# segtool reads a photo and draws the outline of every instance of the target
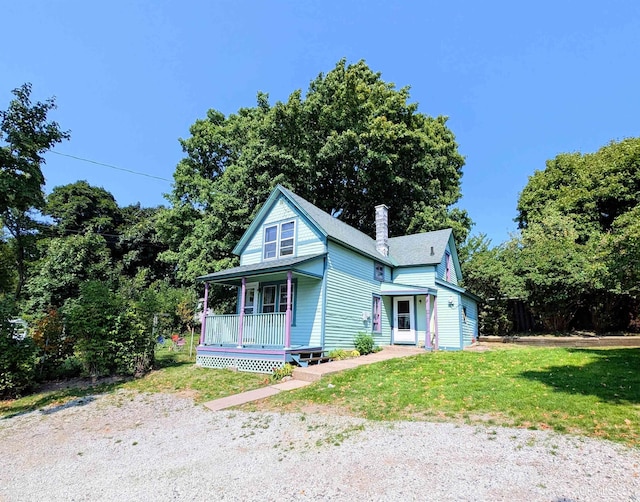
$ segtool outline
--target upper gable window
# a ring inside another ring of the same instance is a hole
[[[264,234],[263,259],[267,260],[279,257],[292,256],[294,251],[295,221],[289,221],[274,225],[265,227]]]
[[[384,266],[383,264],[378,262],[374,262],[374,278],[375,280],[383,282],[384,280]]]
[[[451,275],[452,263],[451,254],[447,251],[445,254],[445,280],[448,282],[452,281],[451,280]]]

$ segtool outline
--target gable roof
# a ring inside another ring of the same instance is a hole
[[[271,208],[280,196],[284,196],[316,229],[318,233],[389,266],[434,265],[440,263],[444,255],[446,247],[452,237],[452,229],[447,229],[399,237],[389,238],[389,248],[390,256],[385,257],[377,251],[375,239],[334,217],[281,185],[277,185],[272,192],[234,249],[234,254],[240,254]],[[434,250],[434,254],[429,253],[432,246]]]

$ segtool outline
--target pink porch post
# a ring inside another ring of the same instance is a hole
[[[425,349],[431,351],[432,350],[431,331],[431,325],[430,321],[431,315],[431,295],[427,293],[425,302],[426,310],[426,322],[427,322],[426,326]]]
[[[246,278],[242,276],[241,284],[241,288],[240,311],[239,315],[238,338],[238,348],[241,348],[243,344],[243,331],[244,323],[245,307],[246,285]]]
[[[439,336],[438,325],[437,304],[437,297],[434,302],[434,307],[435,335],[435,339],[434,350],[437,351],[439,350]]]
[[[291,300],[292,284],[292,272],[288,270],[287,275],[287,303],[285,319],[285,348],[290,348],[291,344],[291,332],[292,310]]]
[[[207,307],[208,303],[208,299],[209,283],[205,281],[205,292],[204,299],[202,316],[201,321],[201,326],[200,345],[203,345],[205,340],[206,326],[206,321],[208,308]]]

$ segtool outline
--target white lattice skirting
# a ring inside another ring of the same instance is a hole
[[[248,372],[265,373],[269,374],[273,372],[274,368],[282,368],[285,362],[281,360],[254,359],[205,355],[197,355],[196,364],[203,367],[219,369],[232,368],[237,368],[238,371]]]

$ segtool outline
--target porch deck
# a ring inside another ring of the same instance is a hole
[[[286,313],[269,313],[267,314],[254,314],[206,315],[205,322],[200,344],[197,348],[196,364],[210,368],[234,368],[240,371],[270,373],[276,368],[281,368],[286,363],[292,363],[302,355],[320,352],[322,348],[317,346],[295,345],[287,347],[285,341]]]

